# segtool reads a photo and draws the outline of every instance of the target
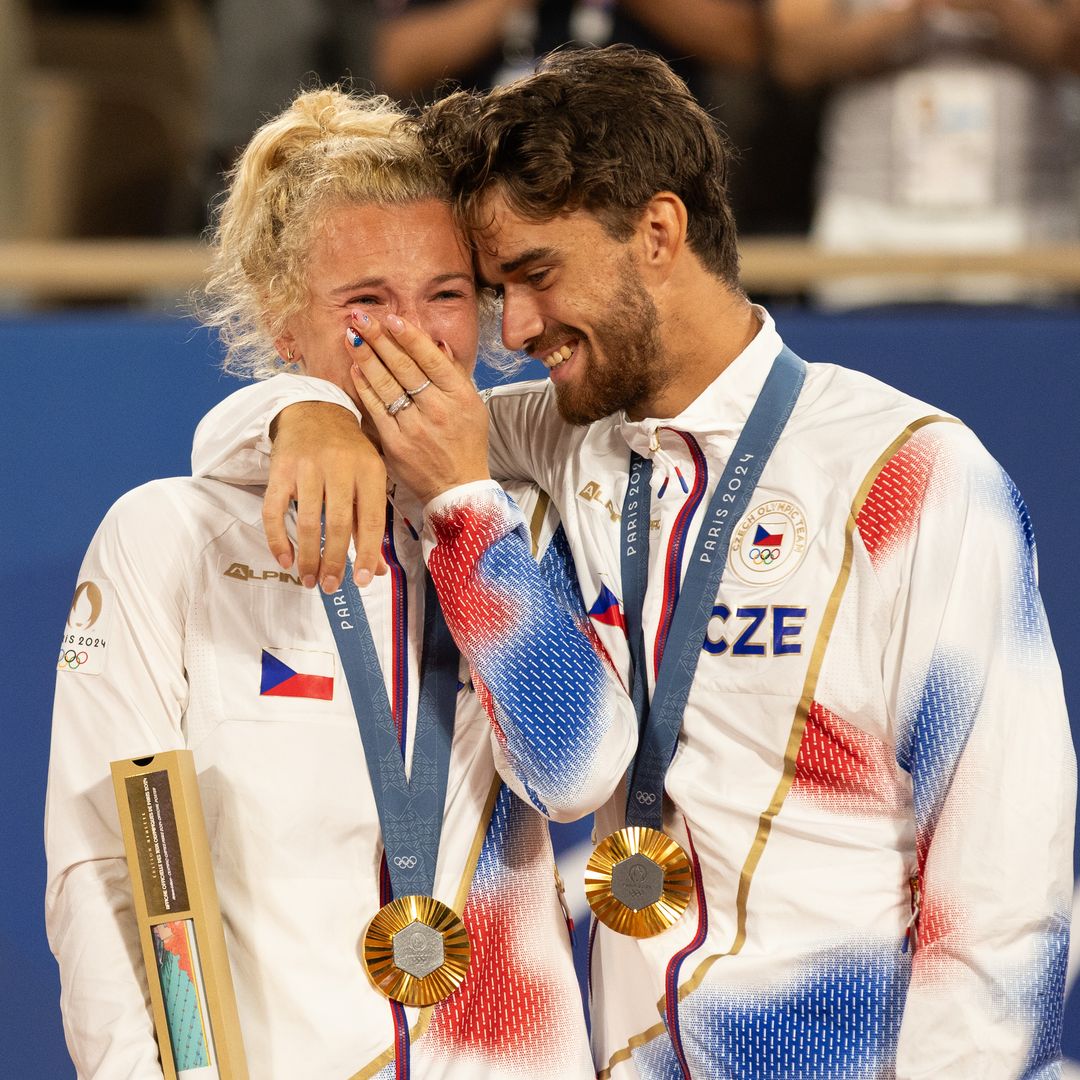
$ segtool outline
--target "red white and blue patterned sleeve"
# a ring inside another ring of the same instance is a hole
[[[892,626],[884,667],[886,697],[893,718],[897,764],[910,775],[915,819],[917,882],[921,894],[912,972],[897,1056],[897,1077],[964,1076],[1047,1077],[1057,1075],[1072,901],[1072,851],[1076,774],[1061,678],[1038,587],[1034,534],[1026,506],[1012,481],[965,427],[934,422],[918,430],[880,470],[857,516],[858,534],[892,609]]]
[[[425,509],[425,552],[450,630],[473,670],[473,682],[492,723],[496,764],[507,783],[523,798],[553,820],[568,821],[582,817],[607,800],[622,781],[637,740],[633,708],[590,625],[578,589],[568,546],[560,528],[555,531],[539,563],[534,559],[524,518],[515,503],[494,482],[484,481],[457,487],[431,501]]]

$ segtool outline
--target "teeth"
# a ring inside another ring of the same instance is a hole
[[[551,369],[560,365],[571,357],[573,351],[568,345],[564,345],[559,349],[553,352],[547,357],[541,360],[547,368]]]

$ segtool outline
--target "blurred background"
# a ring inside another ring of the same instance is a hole
[[[740,230],[744,283],[753,300],[769,304],[787,341],[805,357],[861,368],[962,417],[977,431],[1027,496],[1039,542],[1043,589],[1076,725],[1080,720],[1080,570],[1076,472],[1080,449],[1080,0],[101,0],[0,0],[0,440],[9,601],[3,607],[4,769],[0,791],[0,1033],[7,1076],[72,1076],[60,1026],[57,977],[44,935],[42,821],[54,658],[83,551],[106,508],[123,491],[156,476],[187,472],[191,432],[204,411],[238,385],[218,372],[218,344],[186,315],[186,298],[206,273],[209,208],[240,146],[302,86],[346,80],[409,103],[430,100],[444,81],[481,89],[529,72],[537,55],[564,44],[628,42],[665,55],[726,130],[739,155],[729,182]],[[586,824],[557,833],[564,877],[573,890],[588,852]],[[1080,992],[1073,994],[1074,962],[1065,1019],[1066,1077],[1080,1078]]]

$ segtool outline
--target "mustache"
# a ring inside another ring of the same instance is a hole
[[[584,340],[586,336],[576,329],[559,323],[555,328],[545,330],[544,334],[526,343],[524,351],[535,356],[542,356],[547,355],[569,338]]]

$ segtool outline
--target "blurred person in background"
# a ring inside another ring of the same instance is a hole
[[[828,87],[812,236],[825,250],[853,252],[1001,252],[1080,240],[1080,213],[1076,190],[1080,145],[1080,109],[1073,72],[1080,71],[1080,0],[773,0],[769,3],[774,69],[792,88]],[[956,278],[944,291],[939,283],[911,279],[861,278],[831,283],[819,292],[824,303],[847,306],[903,300],[1009,301],[1049,297],[1048,290],[1003,275]]]
[[[371,28],[375,19],[374,0],[212,0],[214,61],[210,78],[207,132],[207,159],[203,175],[207,200],[221,189],[222,174],[229,170],[254,130],[269,117],[278,113],[304,82],[330,84],[350,77],[360,89],[371,85]]]
[[[80,1078],[161,1077],[109,763],[182,747],[194,752],[250,1073],[261,1080],[375,1075],[563,1080],[593,1076],[583,1013],[545,817],[577,818],[608,797],[621,780],[636,727],[631,708],[595,649],[565,544],[542,509],[530,514],[542,563],[534,562],[522,511],[487,477],[485,412],[469,379],[478,343],[478,300],[469,252],[451,218],[444,184],[385,98],[361,99],[329,91],[306,94],[258,132],[240,159],[221,216],[205,318],[222,332],[231,366],[266,375],[287,364],[315,383],[330,380],[361,403],[349,373],[369,319],[406,317],[439,340],[445,376],[367,414],[391,467],[368,501],[389,573],[360,580],[364,591],[325,580],[322,599],[266,557],[259,487],[242,475],[231,484],[185,477],[154,481],[123,496],[107,514],[83,562],[71,626],[93,625],[93,640],[73,635],[58,670],[46,814],[47,930],[60,967],[64,1031]],[[365,970],[366,926],[409,895],[444,904],[467,930],[472,956],[454,993],[408,1004],[387,1000]],[[408,431],[428,424],[432,410],[458,414],[475,435],[437,465],[409,451]],[[471,662],[462,666],[440,612]],[[352,528],[330,516],[326,536]],[[397,771],[396,795],[379,779]]]
[[[739,71],[752,70],[760,58],[760,32],[755,0],[569,0],[377,0],[382,17],[375,35],[373,70],[379,89],[401,99],[429,97],[439,82],[449,79],[468,89],[487,89],[531,73],[538,57],[568,43],[604,45],[620,41],[665,55],[700,98],[702,87],[702,59]]]

